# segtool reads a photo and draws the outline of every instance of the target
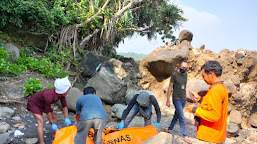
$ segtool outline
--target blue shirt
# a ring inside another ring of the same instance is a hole
[[[100,98],[96,95],[90,94],[86,94],[88,95],[81,96],[76,102],[76,113],[79,114],[80,114],[80,121],[83,120],[88,120],[96,118],[105,119],[103,120],[107,121],[107,114],[104,109],[102,105],[102,102]]]

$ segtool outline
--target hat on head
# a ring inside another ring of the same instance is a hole
[[[68,81],[68,77],[64,77],[66,78],[59,79],[59,78],[55,80],[54,84],[55,88],[55,92],[58,94],[64,94],[66,91],[67,93],[67,91],[71,86],[71,84],[69,80]]]
[[[143,105],[147,103],[150,96],[148,92],[144,91],[141,91],[136,100],[137,102]]]

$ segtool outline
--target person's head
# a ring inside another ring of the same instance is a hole
[[[71,84],[69,80],[68,81],[68,77],[63,78],[59,79],[59,78],[55,80],[54,84],[55,88],[55,92],[56,92],[58,96],[66,96],[68,93],[71,86]]]
[[[179,68],[180,73],[185,73],[187,70],[188,66],[188,62],[186,60],[182,60],[182,61],[180,65],[180,70]]]
[[[145,91],[141,91],[139,95],[138,95],[136,100],[139,106],[145,107],[149,106],[150,102],[149,96],[150,97],[149,93]]]
[[[92,87],[85,87],[83,91],[84,95],[91,94],[96,94],[96,90]]]
[[[205,82],[210,85],[214,83],[217,79],[221,77],[222,73],[222,67],[219,62],[215,61],[209,61],[205,63],[201,68],[201,70],[202,76]]]

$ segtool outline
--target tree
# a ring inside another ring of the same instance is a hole
[[[107,53],[125,37],[133,35],[134,32],[139,32],[143,35],[148,35],[149,39],[158,33],[162,36],[163,40],[173,40],[176,38],[172,35],[174,29],[181,25],[186,19],[182,17],[183,11],[173,4],[168,3],[168,0],[39,0],[15,0],[11,1],[7,0],[2,0],[0,3],[0,30],[7,29],[12,26],[25,27],[29,27],[31,31],[39,33],[46,33],[49,37],[49,43],[57,45],[60,50],[63,47],[68,47],[72,48],[74,57],[78,49],[98,52],[103,54]]]

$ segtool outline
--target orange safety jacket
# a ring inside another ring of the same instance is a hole
[[[197,138],[201,140],[216,143],[220,143],[225,141],[226,137],[226,123],[228,112],[228,92],[226,86],[222,83],[224,82],[220,82],[210,86],[208,91],[206,95],[204,96],[202,101],[200,107],[196,109],[195,114],[196,116],[200,117],[201,120],[199,125],[197,128]]]

